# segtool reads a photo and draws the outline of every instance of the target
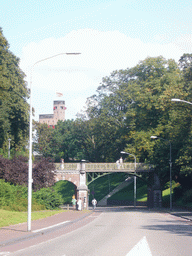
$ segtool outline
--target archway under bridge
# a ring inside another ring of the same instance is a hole
[[[139,173],[145,172],[149,173],[150,177],[150,184],[148,188],[148,207],[152,208],[153,207],[161,207],[161,195],[160,184],[159,180],[157,176],[154,172],[153,166],[149,164],[137,163],[136,166],[136,172],[134,163],[125,163],[118,165],[115,163],[88,163],[82,162],[80,163],[67,163],[55,164],[55,181],[62,180],[67,180],[73,182],[77,187],[77,201],[80,197],[82,199],[84,208],[88,209],[88,194],[87,179],[87,175],[91,175],[91,173],[97,173],[101,176],[105,175],[108,173],[122,172],[134,175],[139,175]]]

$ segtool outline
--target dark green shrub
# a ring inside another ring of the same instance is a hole
[[[39,203],[45,206],[47,210],[48,209],[54,209],[58,207],[62,204],[62,199],[61,195],[59,195],[56,191],[51,188],[42,188],[34,193],[33,196],[36,200]]]
[[[191,203],[192,201],[192,189],[188,190],[183,194],[183,201],[186,203]]]
[[[16,186],[4,181],[5,180],[0,180],[0,208],[3,209],[11,211],[27,211],[28,205],[28,191],[27,187],[16,185]],[[33,199],[32,204],[32,211],[37,211],[46,209],[44,205],[40,205],[35,199]]]
[[[177,200],[181,198],[183,194],[183,187],[180,185],[176,186],[173,190],[174,200]]]

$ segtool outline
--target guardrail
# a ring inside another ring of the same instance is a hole
[[[87,172],[105,172],[109,171],[113,172],[134,172],[135,170],[135,164],[133,163],[125,163],[121,164],[111,163],[67,163],[59,164],[61,163],[56,163],[55,166],[56,166],[56,170],[60,171],[75,170],[84,170]],[[151,164],[137,163],[136,166],[136,172],[149,172],[153,171],[154,167],[155,166],[149,165]]]

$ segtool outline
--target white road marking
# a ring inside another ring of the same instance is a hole
[[[6,256],[7,255],[11,253],[9,252],[0,252],[0,255]]]
[[[42,232],[40,231],[48,229],[64,224],[69,222],[71,221],[64,221],[66,222],[62,222],[48,227],[36,230],[32,231],[33,233]]]
[[[144,236],[133,248],[126,256],[152,256],[152,254],[149,247],[146,237]]]

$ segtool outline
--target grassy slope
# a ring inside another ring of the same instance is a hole
[[[131,183],[130,185],[124,188],[112,196],[110,199],[117,200],[124,200],[133,201],[134,199],[134,183]],[[147,201],[147,186],[142,180],[138,179],[137,180],[137,201]]]
[[[89,202],[90,200],[90,203],[94,196],[98,202],[100,200],[116,187],[123,182],[127,178],[127,174],[123,173],[112,173],[112,174],[101,177],[90,184],[88,187],[90,191]]]

